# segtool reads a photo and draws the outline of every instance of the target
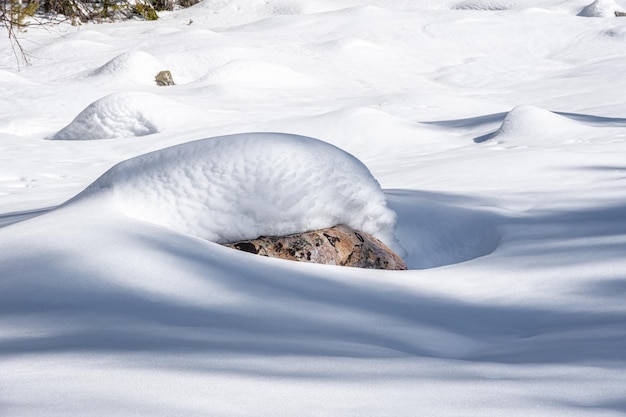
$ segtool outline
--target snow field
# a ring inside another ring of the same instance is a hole
[[[626,119],[623,18],[577,16],[592,0],[482,1],[399,0],[281,1],[206,0],[192,8],[163,14],[159,21],[28,29],[21,37],[33,62],[17,71],[8,42],[0,43],[0,336],[0,414],[10,416],[276,416],[425,415],[448,416],[621,416],[625,413],[626,243]],[[410,271],[377,271],[287,262],[230,250],[206,239],[264,232],[268,226],[286,231],[295,218],[330,223],[346,213],[386,235],[395,220],[395,238],[403,249]],[[171,70],[177,85],[163,88],[153,84],[156,68]],[[45,140],[68,128],[72,140]],[[289,215],[277,219],[276,206]],[[597,2],[609,12],[615,4]],[[304,166],[319,174],[307,177]]]

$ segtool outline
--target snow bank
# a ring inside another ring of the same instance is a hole
[[[155,57],[148,53],[136,50],[126,52],[117,56],[102,66],[89,73],[88,77],[94,79],[100,79],[108,81],[122,81],[140,84],[144,84],[155,85],[154,78],[159,71],[166,69]]]
[[[343,224],[372,234],[390,246],[396,246],[394,237],[395,213],[386,206],[385,197],[378,183],[363,164],[351,155],[329,144],[306,137],[273,133],[250,133],[213,138],[187,143],[140,156],[116,165],[70,202],[96,201],[101,205],[102,198],[128,216],[165,226],[184,233],[219,243],[258,237],[262,235],[281,235]]]
[[[200,111],[154,94],[135,92],[130,91],[111,94],[100,99],[89,105],[69,124],[50,138],[60,140],[85,140],[132,137],[154,134],[169,126],[179,126],[196,117],[200,117]]]
[[[595,0],[594,2],[584,7],[578,14],[578,16],[591,17],[615,17],[615,11],[624,12],[623,8],[613,0]]]

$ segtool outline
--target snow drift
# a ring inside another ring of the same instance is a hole
[[[389,246],[397,248],[393,234],[396,214],[386,206],[385,197],[378,183],[363,164],[351,155],[329,144],[306,137],[273,133],[253,133],[219,137],[187,143],[147,154],[122,162],[111,169],[70,202],[95,201],[100,205],[103,197],[112,206],[131,217],[168,227],[187,234],[220,243],[253,238],[264,235],[274,236],[319,229],[341,224],[372,234]]]

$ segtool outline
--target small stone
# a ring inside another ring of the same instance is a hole
[[[156,75],[155,80],[157,85],[160,86],[166,86],[175,85],[171,72],[168,70],[163,70],[165,71],[161,71]]]
[[[284,236],[260,237],[256,239],[223,244],[228,247],[265,256],[297,261],[374,269],[401,270],[407,270],[406,265],[402,259],[389,248],[376,238],[366,233],[352,229],[344,224],[329,228]]]

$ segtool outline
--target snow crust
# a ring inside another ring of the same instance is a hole
[[[364,165],[354,157],[327,143],[300,136],[270,133],[251,133],[207,139],[188,143],[142,155],[114,166],[73,200],[74,203],[95,198],[101,204],[102,193],[106,196],[109,204],[129,216],[172,228],[177,231],[219,243],[230,242],[262,236],[277,236],[319,229],[341,224],[372,234],[388,245],[397,248],[393,233],[396,214],[386,206],[385,197],[379,185]]]

